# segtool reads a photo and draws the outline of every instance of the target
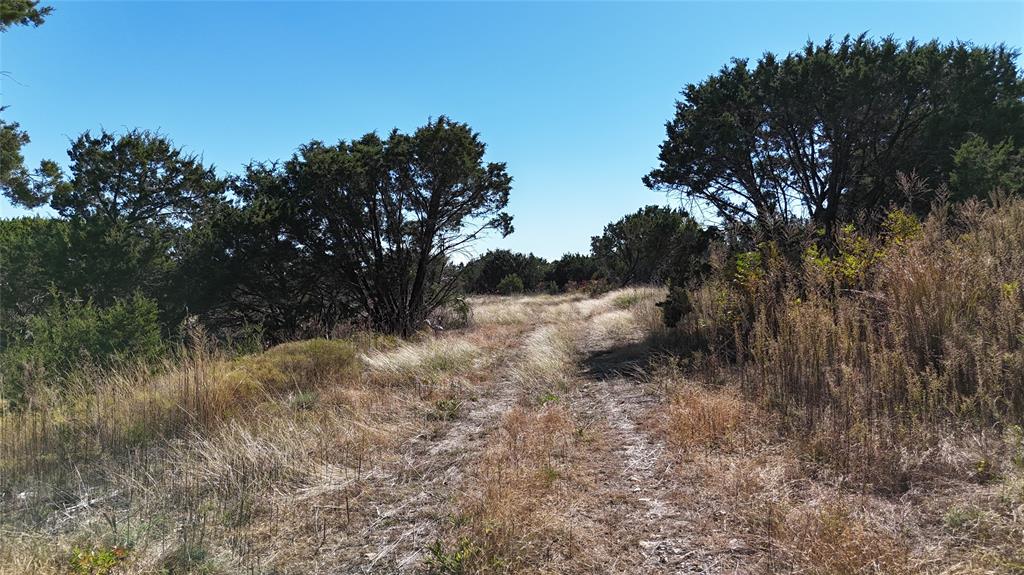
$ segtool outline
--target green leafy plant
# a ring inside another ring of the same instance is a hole
[[[122,547],[114,547],[102,547],[87,549],[76,547],[72,550],[69,562],[69,572],[74,575],[107,575],[115,572],[116,567],[128,558],[128,550]]]
[[[540,396],[538,400],[541,405],[545,405],[559,401],[559,396],[551,392],[547,392]]]
[[[463,537],[451,551],[439,540],[434,543],[427,548],[426,569],[428,575],[461,575],[468,572],[468,561],[479,553],[480,548],[467,539]]]
[[[431,419],[442,421],[451,421],[457,419],[461,411],[462,402],[455,398],[445,398],[436,401],[434,404],[434,409],[430,416]]]

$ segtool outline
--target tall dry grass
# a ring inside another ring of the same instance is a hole
[[[806,249],[798,265],[781,257],[770,243],[732,260],[719,259],[715,277],[689,294],[692,310],[670,336],[683,352],[676,362],[651,374],[652,384],[666,395],[652,419],[652,427],[687,460],[677,473],[680,504],[703,509],[716,520],[697,523],[705,548],[734,548],[750,555],[744,566],[752,571],[854,573],[1017,573],[1024,564],[1024,498],[1018,492],[1024,473],[1024,288],[1024,200],[996,198],[991,206],[971,202],[954,210],[941,208],[921,223],[901,212],[892,213],[879,236],[865,236],[852,227],[844,229],[837,255]]]
[[[794,269],[763,246],[759,255],[761,266],[743,273],[731,267],[690,296],[694,310],[679,329],[683,341],[701,351],[690,356],[706,384],[736,379],[747,397],[783,416],[782,423],[807,438],[808,454],[860,481],[884,489],[904,489],[909,463],[896,455],[904,444],[933,445],[947,433],[964,425],[1001,429],[1021,422],[1024,404],[1024,201],[1001,199],[993,207],[971,202],[952,212],[940,208],[920,226],[901,213],[894,219],[901,229],[866,238],[850,228],[837,256],[828,258],[809,251],[799,269]]]
[[[505,343],[489,332],[416,339],[402,342],[360,335],[341,340],[310,340],[283,344],[258,354],[231,358],[201,341],[158,370],[132,366],[91,372],[60,393],[37,391],[25,408],[0,415],[0,573],[34,573],[94,572],[112,560],[120,573],[189,572],[301,572],[316,569],[326,541],[353,541],[331,552],[336,560],[355,561],[356,534],[376,519],[373,501],[385,497],[376,482],[389,466],[400,467],[401,442],[441,423],[432,417],[443,399],[456,405],[466,399],[504,352]]]

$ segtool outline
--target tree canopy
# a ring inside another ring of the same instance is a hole
[[[458,273],[450,258],[490,230],[506,236],[512,229],[510,216],[502,211],[507,204],[512,182],[503,163],[484,162],[485,145],[470,127],[442,116],[409,134],[393,131],[385,139],[372,132],[357,140],[330,145],[315,140],[301,147],[298,153],[282,164],[253,164],[231,187],[241,201],[239,212],[226,218],[228,232],[223,249],[236,253],[247,270],[240,278],[287,276],[302,284],[296,299],[306,311],[291,310],[295,322],[304,317],[328,324],[354,315],[364,319],[377,329],[406,335],[419,327],[431,311],[444,303],[457,287]],[[266,308],[260,296],[265,291],[240,282],[233,287],[232,296]],[[250,248],[237,250],[241,242]],[[273,259],[264,257],[270,248]]]
[[[489,251],[468,263],[465,270],[465,284],[467,290],[476,293],[499,293],[499,285],[506,276],[514,275],[519,278],[523,287],[519,290],[535,291],[543,287],[548,270],[549,263],[544,259],[531,254],[524,254],[502,249]]]
[[[802,50],[781,58],[768,52],[753,66],[746,60],[735,60],[701,83],[686,86],[659,153],[660,165],[643,179],[654,190],[677,192],[700,207],[710,207],[721,219],[771,230],[805,219],[833,234],[837,223],[860,215],[875,216],[892,203],[924,210],[932,198],[905,197],[898,183],[898,175],[912,173],[938,187],[952,168],[954,152],[974,134],[994,145],[1011,138],[1020,143],[1024,134],[1024,82],[1015,64],[1016,52],[1003,46],[979,47],[963,43],[875,41],[862,36],[808,45]]]
[[[40,26],[52,12],[53,8],[49,6],[40,6],[40,0],[4,0],[0,5],[0,32],[4,32],[13,26]]]
[[[700,259],[706,246],[704,235],[699,225],[684,211],[658,206],[648,206],[605,226],[603,234],[592,238],[592,255],[607,277],[620,285],[656,283],[663,282],[674,276],[684,276],[695,266],[693,262]]]

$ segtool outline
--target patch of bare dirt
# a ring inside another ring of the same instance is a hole
[[[668,481],[671,474],[672,460],[663,441],[644,428],[651,410],[659,401],[658,397],[642,380],[640,369],[649,351],[637,334],[623,341],[591,330],[584,330],[588,335],[581,345],[586,369],[574,400],[574,408],[599,436],[587,460],[588,473],[595,478],[595,492],[588,494],[579,512],[583,520],[596,526],[602,533],[596,538],[609,547],[603,552],[613,559],[601,569],[608,573],[675,573],[700,571],[701,564],[690,537],[690,526],[674,503]]]

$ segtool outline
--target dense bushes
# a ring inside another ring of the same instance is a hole
[[[500,281],[496,287],[496,292],[505,295],[509,295],[522,293],[524,289],[524,283],[520,277],[516,274],[509,274]]]
[[[272,340],[288,339],[312,323],[327,330],[340,323],[360,320],[377,329],[407,334],[420,327],[427,314],[451,298],[457,281],[450,260],[451,251],[465,248],[486,231],[511,232],[511,217],[503,212],[512,184],[503,164],[484,161],[485,145],[469,126],[441,117],[407,135],[394,130],[386,139],[373,134],[331,145],[310,141],[286,162],[253,163],[241,177],[220,178],[194,154],[186,153],[160,134],[136,129],[121,135],[83,133],[69,148],[69,170],[23,190],[6,181],[1,188],[11,200],[28,208],[48,205],[60,219],[4,222],[3,256],[13,264],[24,258],[39,264],[21,270],[12,297],[3,302],[6,311],[25,305],[43,285],[108,304],[137,290],[157,301],[164,327],[172,330],[189,314],[198,315],[209,327],[230,329],[246,323],[260,323]]]
[[[464,271],[464,289],[471,293],[503,293],[499,285],[508,277],[514,275],[520,279],[522,287],[517,291],[537,291],[543,289],[551,266],[546,260],[532,254],[523,254],[499,249],[489,251],[466,264]]]
[[[7,341],[0,355],[3,365],[3,386],[0,390],[0,396],[17,401],[34,381],[50,386],[64,379],[83,366],[108,366],[121,360],[136,362],[152,362],[161,356],[166,346],[163,340],[158,319],[158,308],[154,301],[137,294],[129,298],[119,299],[109,306],[101,307],[90,300],[82,301],[58,294],[54,294],[50,305],[39,314],[24,318],[22,328],[12,340]]]
[[[584,254],[569,253],[564,255],[559,259],[552,262],[547,278],[557,290],[564,290],[574,285],[581,285],[600,277],[600,268],[596,260],[592,255]]]
[[[603,277],[620,286],[672,282],[680,287],[699,277],[702,271],[706,247],[712,232],[704,231],[685,211],[657,206],[648,206],[605,226],[602,235],[594,236],[591,241],[593,258],[601,269]]]

